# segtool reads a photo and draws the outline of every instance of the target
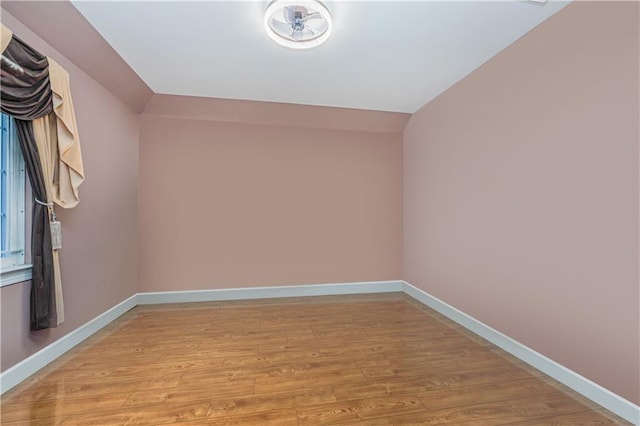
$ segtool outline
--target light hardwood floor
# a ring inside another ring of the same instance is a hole
[[[129,424],[232,425],[429,425],[440,424],[485,425],[590,425],[628,424],[401,293],[384,294],[138,306],[2,397],[2,425],[122,425]]]

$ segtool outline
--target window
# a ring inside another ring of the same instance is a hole
[[[5,114],[1,114],[0,178],[0,272],[0,284],[5,285],[30,279],[30,265],[25,265],[25,166],[17,139],[14,123],[12,118]]]

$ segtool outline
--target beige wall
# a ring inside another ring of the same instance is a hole
[[[139,263],[140,291],[161,291],[397,279],[401,278],[401,182],[402,150],[401,133],[378,133],[361,131],[296,127],[289,125],[269,125],[144,115],[141,122],[139,216],[140,248]],[[251,106],[240,121],[262,116]],[[270,110],[283,107],[272,103]],[[318,107],[317,114],[329,113]]]
[[[137,185],[139,124],[137,115],[101,86],[16,20],[8,12],[2,11],[2,22],[24,40],[43,53],[51,56],[69,71],[73,98],[76,110],[87,179],[80,189],[81,203],[73,210],[56,209],[63,226],[63,248],[61,252],[61,262],[66,322],[56,329],[29,332],[29,282],[0,288],[1,317],[0,342],[2,371],[107,310],[136,292],[137,280]]]
[[[633,402],[640,402],[638,235],[639,50],[638,3],[582,2],[569,5],[415,114],[404,132],[404,277],[408,281]]]

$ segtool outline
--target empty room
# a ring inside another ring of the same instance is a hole
[[[528,0],[474,1],[274,0],[204,1],[2,1],[0,251],[0,425],[295,425],[640,425],[640,2]]]

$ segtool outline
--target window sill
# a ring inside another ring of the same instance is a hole
[[[32,280],[32,264],[26,264],[24,265],[8,268],[0,272],[0,287],[8,286],[14,284],[22,282]]]

